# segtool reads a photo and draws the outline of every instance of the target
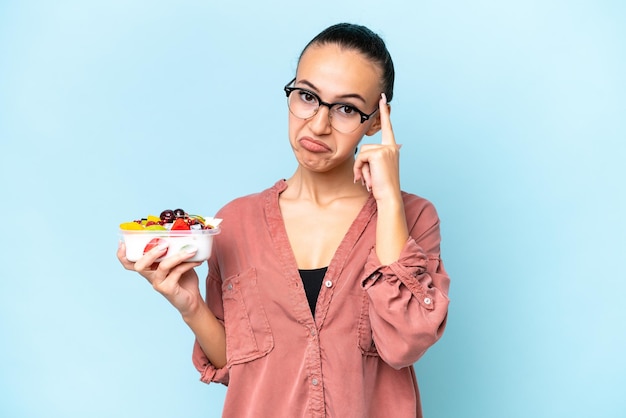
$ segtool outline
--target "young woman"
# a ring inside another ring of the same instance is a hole
[[[324,30],[306,46],[300,57],[295,78],[285,86],[289,112],[289,140],[299,166],[292,176],[257,194],[235,199],[215,215],[223,219],[222,232],[215,238],[207,282],[206,302],[201,297],[194,263],[183,263],[193,254],[179,254],[160,263],[155,269],[154,262],[166,248],[155,248],[134,264],[125,259],[123,243],[117,254],[125,268],[139,272],[176,307],[197,338],[192,358],[204,382],[220,382],[228,386],[224,409],[225,417],[421,417],[421,406],[413,365],[441,336],[447,319],[449,279],[441,263],[439,220],[433,205],[423,198],[401,191],[399,175],[399,147],[395,140],[389,116],[394,80],[393,62],[381,38],[363,26],[339,23]],[[358,146],[364,136],[382,131],[382,143]]]

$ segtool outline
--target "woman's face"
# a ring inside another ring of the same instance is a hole
[[[301,57],[298,67],[295,87],[304,88],[318,95],[322,102],[333,103],[338,102],[352,105],[368,115],[377,109],[381,93],[381,69],[360,53],[353,50],[342,48],[335,44],[311,45]],[[329,118],[329,108],[322,105],[314,116],[305,120],[297,118],[289,111],[289,140],[300,165],[313,171],[324,172],[345,164],[352,164],[356,147],[364,135],[374,135],[380,128],[380,121],[378,112],[352,132],[343,134],[332,128]]]

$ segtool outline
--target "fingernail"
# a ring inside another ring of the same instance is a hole
[[[198,248],[194,245],[190,244],[186,244],[188,245],[183,246],[180,251],[186,253],[190,254],[194,253],[198,251]]]
[[[387,98],[385,93],[383,93],[385,92],[381,93],[381,96],[384,101],[385,104],[387,104]]]
[[[158,251],[162,251],[166,249],[169,245],[167,241],[160,241],[156,248]]]

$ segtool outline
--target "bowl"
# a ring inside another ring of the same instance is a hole
[[[197,253],[191,258],[184,261],[189,262],[198,262],[208,260],[211,254],[214,234],[215,235],[220,233],[220,228],[211,228],[213,229],[183,230],[128,230],[120,229],[121,236],[126,246],[126,257],[129,261],[134,262],[138,260],[147,252],[162,242],[168,242],[168,249],[164,256],[160,257],[155,261],[159,262],[176,254],[183,250],[183,247],[190,246],[197,248]]]

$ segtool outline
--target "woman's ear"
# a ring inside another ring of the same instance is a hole
[[[375,134],[381,130],[381,128],[380,111],[375,114],[373,123],[372,124],[365,134],[368,136],[371,136]],[[391,110],[391,105],[387,104],[389,112],[390,114]]]

